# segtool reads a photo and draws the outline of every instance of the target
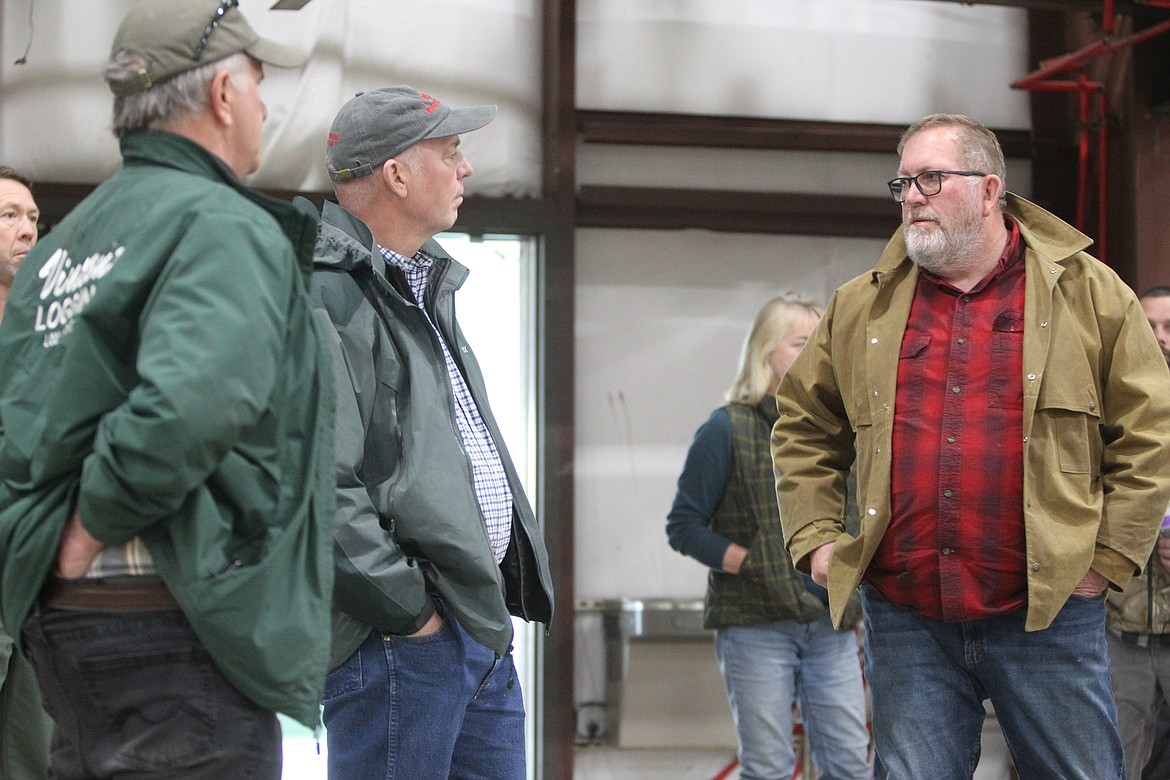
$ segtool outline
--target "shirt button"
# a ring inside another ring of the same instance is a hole
[[[1028,373],[1027,378],[1031,381],[1035,381],[1036,377],[1036,374],[1032,373]]]
[[[956,439],[952,436],[948,436],[946,440],[949,443],[954,443]]]
[[[944,491],[944,496],[947,497],[951,497],[952,495],[952,491],[948,489]]]
[[[957,394],[961,391],[959,386],[953,386],[952,388],[952,392]]]
[[[877,512],[876,513],[876,509],[872,507],[868,509],[867,514],[870,516],[875,516]]]
[[[959,344],[965,344],[966,339],[961,337],[957,339],[957,340]]]
[[[944,547],[942,550],[943,555],[950,556],[954,551],[952,548],[948,547]]]
[[[879,340],[877,339],[879,338],[873,337],[875,338],[871,338],[871,344],[877,344]]]
[[[1037,563],[1032,563],[1030,569],[1034,572],[1039,571],[1041,566]]]

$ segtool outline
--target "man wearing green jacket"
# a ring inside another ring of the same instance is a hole
[[[315,325],[307,285],[316,226],[296,210],[249,190],[238,180],[257,169],[265,107],[258,93],[264,63],[289,67],[304,61],[297,51],[259,38],[232,0],[140,0],[118,28],[105,76],[115,96],[114,120],[124,164],[33,249],[15,279],[0,333],[0,622],[20,634],[55,725],[51,777],[280,778],[281,740],[277,711],[316,727],[329,646],[332,491],[332,376],[323,340]]]
[[[1006,191],[1003,153],[993,133],[970,117],[943,114],[922,118],[902,135],[899,173],[887,186],[902,210],[902,223],[873,270],[838,287],[820,324],[780,385],[773,441],[782,522],[793,563],[829,587],[831,613],[839,621],[850,593],[861,583],[878,778],[969,780],[977,762],[985,699],[991,700],[1019,775],[1031,779],[1116,780],[1123,772],[1106,648],[1104,590],[1123,588],[1147,561],[1170,490],[1170,376],[1136,297],[1110,269],[1085,252],[1090,239],[1036,205]],[[860,535],[847,534],[842,524],[846,474],[856,459]]]

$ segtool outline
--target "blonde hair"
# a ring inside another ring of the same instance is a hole
[[[754,405],[773,392],[771,368],[768,363],[768,359],[779,338],[784,335],[801,316],[812,316],[818,320],[824,312],[820,304],[790,292],[767,301],[757,314],[743,345],[737,377],[726,393],[727,401]]]

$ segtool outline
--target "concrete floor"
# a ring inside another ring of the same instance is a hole
[[[739,774],[735,766],[735,753],[733,749],[709,749],[705,750],[632,748],[591,745],[578,747],[574,755],[574,780],[738,780]],[[974,775],[974,780],[1014,780],[1010,758],[996,720],[991,716],[984,723],[981,760]],[[814,780],[814,774],[798,774],[794,780]]]

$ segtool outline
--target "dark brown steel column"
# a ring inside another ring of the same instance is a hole
[[[540,248],[541,328],[542,340],[539,345],[541,402],[540,511],[554,581],[556,614],[549,633],[544,637],[539,660],[538,699],[533,715],[538,718],[537,778],[571,780],[573,773],[574,719],[574,394],[575,206],[574,202],[576,153],[576,0],[546,0],[544,4],[542,199],[549,210]]]

